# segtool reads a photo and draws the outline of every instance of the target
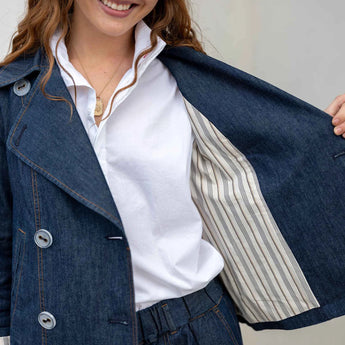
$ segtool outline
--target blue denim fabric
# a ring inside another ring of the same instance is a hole
[[[74,113],[71,120],[69,104],[48,100],[38,88],[47,68],[47,59],[40,49],[37,53],[23,57],[0,70],[0,336],[11,335],[11,345],[37,344],[74,345],[95,344],[137,344],[138,333],[132,274],[131,254],[120,217],[96,156],[56,64],[46,86],[46,93],[70,100]],[[263,195],[272,214],[321,306],[285,320],[250,325],[255,329],[276,328],[292,329],[318,323],[345,314],[344,288],[345,284],[345,199],[341,197],[341,191],[345,189],[345,140],[334,135],[329,115],[311,105],[257,78],[215,59],[196,52],[187,46],[163,50],[159,57],[175,77],[182,94],[203,114],[246,156],[256,171]],[[49,248],[39,248],[34,241],[35,232],[40,229],[47,229],[54,241]],[[30,81],[31,89],[27,95],[20,97],[13,92],[13,84],[24,77]],[[43,310],[53,314],[57,325],[52,329],[45,329],[38,323],[38,316]],[[219,309],[229,324],[232,316],[222,304],[222,298]],[[217,321],[212,313],[199,324]]]
[[[242,340],[241,333],[236,314],[235,307],[231,298],[227,292],[218,276],[217,276],[204,288],[198,291],[183,297],[179,298],[164,300],[137,312],[138,324],[138,345],[154,344],[157,345],[208,345],[212,344],[223,345],[242,345]]]
[[[344,288],[345,284],[345,200],[340,192],[345,189],[345,140],[334,134],[330,116],[323,111],[265,81],[216,59],[194,51],[187,47],[170,48],[166,47],[158,57],[172,73],[183,96],[201,112],[239,150],[244,154],[256,172],[262,194],[273,217],[300,266],[309,284],[321,307],[280,321],[249,324],[255,329],[294,329],[322,322],[345,314]],[[241,323],[247,321],[240,318]]]

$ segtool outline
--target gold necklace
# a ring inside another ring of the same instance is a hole
[[[124,55],[117,67],[115,71],[110,79],[105,85],[101,91],[98,95],[96,93],[96,106],[94,111],[94,115],[95,117],[102,116],[102,115],[104,111],[104,105],[102,100],[100,97],[105,88],[107,87],[110,82],[114,77],[116,73],[119,69],[126,55]],[[80,59],[75,49],[74,49],[77,59],[83,70],[85,74],[87,80],[94,89],[95,89],[90,81],[86,71],[80,60]]]

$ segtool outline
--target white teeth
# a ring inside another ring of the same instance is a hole
[[[106,0],[101,0],[103,4],[104,4],[109,7],[115,10],[120,10],[120,11],[124,10],[128,10],[129,9],[131,5],[130,4],[126,5],[119,5]]]

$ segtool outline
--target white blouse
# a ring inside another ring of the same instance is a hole
[[[188,114],[181,94],[171,73],[156,57],[162,50],[166,43],[158,37],[158,43],[154,50],[141,59],[138,68],[138,79],[136,84],[122,92],[115,98],[110,116],[97,127],[95,123],[93,114],[96,102],[96,93],[86,79],[75,68],[70,62],[64,41],[60,42],[57,52],[60,62],[73,77],[77,88],[77,110],[95,151],[120,215],[131,251],[136,306],[136,310],[144,308],[164,299],[180,297],[191,293],[204,287],[223,269],[224,263],[222,256],[210,243],[202,239],[202,224],[200,215],[192,200],[189,183],[193,135]],[[124,75],[114,92],[131,82],[134,75],[134,63],[140,52],[150,46],[150,29],[142,19],[135,27],[135,52],[132,66]],[[73,82],[59,65],[62,77],[74,101]],[[55,47],[60,34],[57,30],[51,40],[50,45],[55,57]],[[109,113],[110,100],[104,112],[104,117]]]

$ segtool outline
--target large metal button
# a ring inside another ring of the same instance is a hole
[[[53,239],[51,234],[48,230],[44,229],[40,229],[35,233],[34,238],[34,240],[37,245],[38,246],[42,248],[46,248],[52,245]]]
[[[27,79],[23,78],[14,83],[13,88],[14,93],[19,96],[23,96],[27,94],[29,91],[31,87],[31,85],[29,81]]]
[[[42,311],[38,316],[38,320],[40,324],[43,328],[50,329],[54,328],[56,324],[56,320],[54,316],[50,313],[46,311]]]

